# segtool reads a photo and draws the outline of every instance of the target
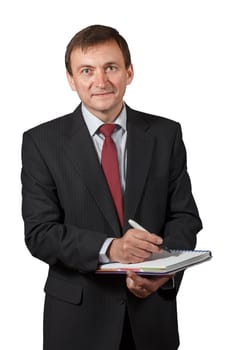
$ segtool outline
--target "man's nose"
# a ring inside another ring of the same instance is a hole
[[[96,72],[95,77],[95,86],[100,88],[104,88],[106,86],[108,79],[107,74],[104,70],[100,70]]]

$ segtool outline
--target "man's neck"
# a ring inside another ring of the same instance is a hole
[[[111,110],[106,110],[101,111],[88,108],[87,106],[83,104],[84,106],[89,112],[90,113],[100,120],[105,123],[113,123],[117,117],[118,117],[122,110],[124,106],[124,105],[123,101],[122,104]]]

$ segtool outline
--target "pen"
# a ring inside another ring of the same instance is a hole
[[[149,231],[147,230],[139,224],[133,220],[131,219],[129,219],[128,222],[133,228],[147,232]],[[162,243],[163,244],[158,245],[159,247],[168,252],[171,252],[171,250]]]

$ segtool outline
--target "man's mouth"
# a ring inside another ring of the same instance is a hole
[[[104,96],[102,97],[107,96],[113,94],[113,91],[105,91],[103,92],[98,92],[92,93],[92,96],[97,96],[98,97],[99,96],[101,97]]]

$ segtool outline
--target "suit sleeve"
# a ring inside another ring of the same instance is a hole
[[[178,124],[177,130],[172,152],[170,166],[169,185],[167,207],[167,212],[164,230],[164,236],[166,245],[167,245],[173,249],[194,249],[196,244],[196,235],[202,226],[197,207],[192,194],[191,184],[187,169],[185,147],[182,138],[182,133],[180,125]]]
[[[98,261],[99,251],[106,237],[103,233],[81,229],[73,225],[65,224],[64,213],[59,201],[59,198],[55,182],[43,157],[32,137],[29,133],[25,133],[23,138],[22,151],[22,171],[21,175],[22,183],[22,213],[25,225],[25,242],[32,255],[42,260],[50,265],[60,263],[72,269],[78,270],[81,272],[95,271]]]
[[[196,204],[192,194],[191,184],[187,169],[186,156],[186,152],[182,137],[182,131],[179,123],[177,123],[177,130],[171,157],[169,186],[167,206],[167,212],[164,230],[164,241],[166,245],[173,249],[191,250],[195,248],[196,242],[196,235],[202,228],[202,222],[201,222]],[[178,272],[175,277],[175,286],[172,286],[172,281],[170,280],[165,286],[160,289],[160,293],[167,297],[172,296],[175,290],[175,294],[178,292],[184,272]]]

